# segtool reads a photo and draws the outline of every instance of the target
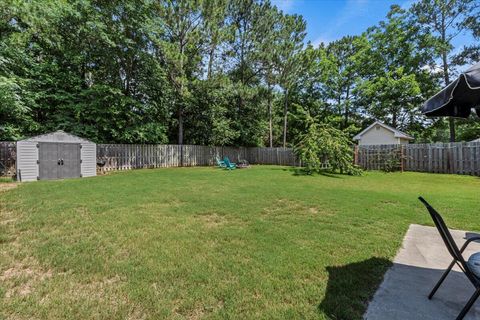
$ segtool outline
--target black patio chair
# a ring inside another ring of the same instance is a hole
[[[472,237],[466,240],[461,249],[459,249],[440,214],[423,198],[419,196],[419,200],[424,204],[431,216],[450,254],[453,258],[453,260],[427,298],[432,299],[432,298],[447,276],[456,263],[476,289],[474,293],[459,314],[456,319],[459,320],[463,319],[480,295],[480,277],[472,271],[462,254],[469,244],[474,241],[480,240],[480,236]]]

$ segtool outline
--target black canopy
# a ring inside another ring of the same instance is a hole
[[[467,69],[458,79],[457,79],[424,103],[422,112],[428,116],[434,117],[447,116],[467,118],[470,115],[472,107],[476,109],[476,113],[480,116],[480,62]]]

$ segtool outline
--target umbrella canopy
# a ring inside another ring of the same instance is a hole
[[[433,117],[448,116],[466,118],[470,115],[472,108],[475,108],[478,115],[480,116],[480,62],[479,62],[468,69],[457,79],[428,100],[425,103],[422,111],[425,115]]]

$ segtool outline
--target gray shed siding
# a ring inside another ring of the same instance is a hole
[[[82,177],[85,177],[96,176],[96,145],[92,143],[87,143],[89,144],[82,144],[81,155],[81,161],[82,159],[81,167],[81,171]]]
[[[29,141],[17,141],[17,176],[20,181],[36,181],[39,174],[39,168],[37,163],[38,157],[38,153],[37,142]]]
[[[82,145],[80,156],[81,160],[80,169],[82,177],[90,177],[96,175],[96,144],[85,139],[60,131],[46,134],[26,139],[17,142],[17,176],[20,181],[36,181],[39,174],[39,165],[37,161],[39,158],[39,152],[37,146],[38,142],[50,142],[73,143],[78,143]]]

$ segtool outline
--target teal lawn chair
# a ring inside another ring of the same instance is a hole
[[[235,163],[230,162],[230,161],[228,157],[224,157],[223,161],[225,164],[225,168],[229,170],[237,169],[235,168],[237,167]]]
[[[218,157],[216,157],[217,166],[220,168],[226,168],[226,166],[225,162]]]

